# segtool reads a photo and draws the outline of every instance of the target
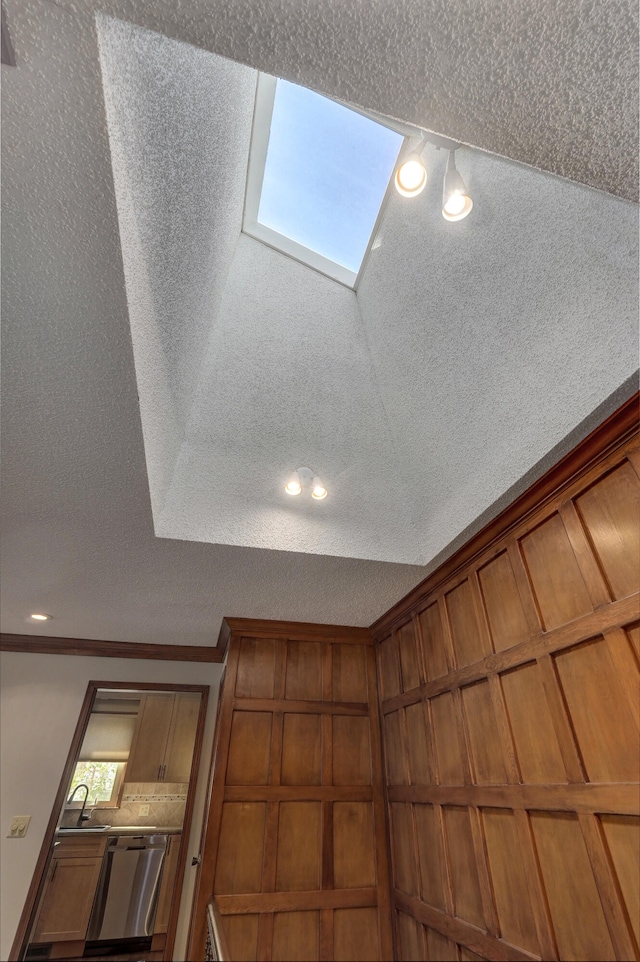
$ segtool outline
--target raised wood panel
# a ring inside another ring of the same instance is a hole
[[[332,697],[334,701],[345,702],[366,703],[368,699],[367,680],[365,657],[365,648],[361,645],[334,645],[332,649]]]
[[[427,728],[428,724],[426,703],[419,702],[405,708],[406,732],[406,743],[411,785],[427,785],[435,782],[434,761],[431,757],[431,752]]]
[[[247,914],[240,916],[229,915],[221,917],[221,923],[227,938],[231,958],[236,962],[255,962],[257,954],[259,915],[255,914]]]
[[[397,926],[399,949],[399,958],[404,962],[420,962],[424,957],[425,948],[424,944],[423,927],[410,916],[402,912],[397,912]]]
[[[460,585],[445,595],[445,599],[458,668],[474,663],[491,652],[491,647],[485,641],[479,625],[469,582],[464,580]]]
[[[427,947],[427,959],[431,962],[448,962],[448,960],[458,960],[458,948],[457,944],[432,928],[425,927],[425,932]]]
[[[464,784],[464,771],[461,758],[456,716],[452,693],[447,692],[432,699],[430,703],[434,737],[437,755],[438,777],[439,784],[448,785],[459,785]]]
[[[266,816],[266,803],[258,802],[225,803],[223,807],[214,892],[222,894],[261,892],[265,824]]]
[[[455,916],[481,928],[485,928],[481,892],[469,813],[468,809],[447,806],[444,810],[446,837],[452,878]]]
[[[399,694],[401,690],[400,679],[400,668],[398,646],[395,636],[391,636],[379,644],[377,650],[377,655],[379,666],[379,682],[382,687],[382,698],[386,699]]]
[[[415,804],[414,809],[416,828],[422,899],[429,904],[443,911],[445,907],[444,888],[445,871],[441,832],[436,813],[432,805],[422,804]]]
[[[233,712],[226,779],[228,785],[266,785],[269,780],[269,767],[272,724],[272,714],[265,712],[237,712]]]
[[[605,639],[598,639],[557,654],[555,660],[560,679],[589,779],[595,782],[611,782],[638,781],[640,754],[640,735],[627,698],[625,688],[613,664]]]
[[[400,660],[402,684],[402,690],[406,691],[418,687],[422,681],[419,668],[417,643],[414,630],[413,622],[409,622],[398,629],[397,638]]]
[[[336,888],[362,888],[376,885],[375,848],[373,811],[371,803],[361,802],[334,802],[333,807],[333,842],[334,864],[333,879]]]
[[[640,943],[640,819],[636,817],[601,815],[600,819],[607,845],[621,890],[628,917],[635,936],[637,950]]]
[[[579,471],[567,469],[573,455],[557,470],[561,482],[540,481],[481,536],[477,536],[371,628],[377,640],[387,639],[387,654],[378,660],[393,844],[393,876],[398,958],[415,956],[417,924],[426,927],[425,957],[498,960],[640,958],[639,945],[640,683],[640,466],[635,399],[619,422],[619,434],[604,428],[579,448]],[[418,853],[418,895],[408,894],[416,878],[411,836]],[[420,684],[407,690],[406,679],[422,672]],[[412,662],[411,629],[415,632],[419,657]],[[396,683],[402,666],[404,691]]]
[[[530,632],[508,552],[504,551],[488,564],[479,569],[478,575],[485,608],[495,650],[503,650],[511,647],[526,639]]]
[[[523,781],[527,783],[541,784],[566,782],[567,778],[557,738],[546,703],[545,693],[539,667],[536,663],[529,663],[501,676],[501,681]]]
[[[416,895],[418,891],[417,855],[414,835],[412,809],[411,804],[393,803],[390,807],[391,811],[392,861],[394,868],[394,877],[397,887],[402,891],[410,895]]]
[[[281,777],[281,785],[320,785],[322,778],[322,745],[321,716],[316,714],[285,713],[283,720]]]
[[[378,927],[377,911],[372,908],[352,908],[350,909],[335,909],[334,914],[334,956],[335,962],[375,962],[382,958]]]
[[[531,821],[550,911],[561,958],[569,960],[600,959],[613,961],[616,957],[604,914],[577,816],[559,812],[555,813],[532,813]]]
[[[462,689],[462,697],[467,723],[467,728],[471,751],[474,782],[481,784],[505,784],[507,780],[498,730],[488,681],[483,681]]]
[[[334,715],[332,719],[332,754],[333,784],[337,786],[371,785],[372,773],[370,729],[369,717]]]
[[[240,642],[240,653],[235,688],[236,697],[257,698],[274,698],[274,689],[277,640],[273,639],[260,639],[243,637]]]
[[[276,880],[276,891],[305,891],[319,888],[321,876],[321,803],[317,802],[280,802],[278,833]]]
[[[629,462],[625,462],[578,497],[575,502],[614,597],[620,598],[640,590],[640,479]]]
[[[492,885],[495,897],[502,938],[519,947],[537,955],[541,953],[530,895],[532,880],[528,877],[521,849],[521,843],[514,813],[506,810],[485,809],[482,814]]]
[[[275,913],[273,920],[272,958],[284,962],[315,962],[319,957],[319,942],[320,914],[317,910],[307,912],[297,912]]]
[[[310,642],[288,641],[287,648],[285,686],[285,698],[290,699],[322,700],[322,659],[323,647],[316,642]]]
[[[390,713],[384,716],[385,753],[388,784],[407,784],[405,756],[405,741],[402,731],[402,711]]]
[[[547,630],[572,620],[592,610],[590,597],[560,515],[554,514],[519,541],[524,556],[538,606],[544,626]]]
[[[421,632],[423,657],[428,680],[432,680],[447,674],[450,669],[446,659],[444,644],[442,624],[439,605],[435,603],[430,605],[417,616]]]
[[[223,918],[237,917],[240,922],[227,926],[233,953],[253,959],[373,959],[390,958],[392,941],[387,841],[384,814],[375,653],[365,630],[332,632],[320,625],[315,639],[312,625],[293,627],[250,622],[251,637],[245,638],[231,625],[227,683],[222,698],[208,837],[214,839],[217,850],[205,847],[204,859],[214,861],[212,889]],[[249,931],[243,935],[241,924],[244,915],[250,919]]]

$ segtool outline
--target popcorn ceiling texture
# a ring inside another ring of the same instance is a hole
[[[628,0],[595,3],[590,0],[531,0],[527,4],[503,0],[410,0],[361,0],[357,4],[336,0],[180,0],[65,0],[64,7],[79,14],[98,9],[353,103],[410,122],[459,141],[631,199],[638,197],[638,141],[637,4]]]
[[[401,484],[394,442],[388,429],[354,292],[248,237],[241,234],[188,426],[188,435],[161,519],[156,519],[156,532],[160,536],[408,563],[422,563],[421,532],[411,521],[410,497]],[[321,503],[312,500],[308,492],[294,498],[283,492],[288,473],[305,464],[324,479],[330,495]]]
[[[100,15],[97,20],[114,175],[130,317],[153,510],[160,512],[180,447],[204,351],[217,310],[242,220],[246,167],[255,92],[256,72],[190,46]]]
[[[223,615],[368,625],[425,576],[426,567],[155,538],[150,501],[95,20],[67,1],[7,0],[7,12],[18,68],[3,67],[3,449],[2,628],[7,631],[130,641],[205,645],[214,642]],[[379,4],[314,5],[286,37],[279,22],[259,19],[280,6],[252,2],[253,14],[241,23],[242,4],[201,7],[183,2],[136,5],[135,14],[153,28],[166,15],[166,33],[206,33],[217,44],[262,51],[261,66],[322,87],[328,80],[343,97],[410,119],[405,91],[393,88],[401,70],[418,78],[414,104],[426,96],[418,62],[397,52],[391,6]],[[518,129],[518,143],[529,128],[532,152],[539,149],[549,160],[562,150],[580,174],[598,154],[603,189],[618,189],[621,170],[629,170],[626,109],[634,100],[622,93],[627,77],[625,7],[614,3],[595,8],[591,16],[608,19],[613,29],[600,31],[597,83],[558,83],[554,96],[575,104],[602,104],[602,90],[616,98],[616,109],[600,111],[593,136],[573,142],[571,125],[549,123],[549,97],[520,101],[516,83],[511,108],[524,102],[534,125]],[[615,315],[606,306],[598,324],[586,297],[581,303],[589,320],[575,349],[585,358],[593,333],[600,346],[610,330],[613,363],[593,352],[578,386],[577,365],[569,363],[570,383],[582,392],[571,417],[579,418],[594,405],[586,421],[563,424],[563,413],[542,396],[549,387],[534,364],[518,368],[528,401],[521,408],[543,446],[544,424],[533,398],[537,396],[550,423],[548,445],[566,428],[575,442],[625,398],[614,392],[596,408],[625,366],[614,343],[620,318],[636,310],[629,280],[637,268],[632,256],[624,269],[630,207],[603,197],[608,226],[602,231],[601,272],[610,264],[620,284]],[[547,274],[536,285],[536,264],[546,241],[537,203],[554,181],[537,176],[518,243],[499,244],[499,229],[487,235],[495,247],[493,299],[496,305],[524,275],[530,300],[545,297]],[[445,469],[456,436],[461,448],[471,443],[464,426],[475,406],[503,386],[483,376],[475,390],[449,371],[452,398],[465,387],[458,418],[450,419],[451,444],[444,453],[423,446],[424,459]],[[580,278],[591,300],[599,276],[583,276],[598,258],[589,256],[571,267],[572,326],[578,332]],[[577,4],[556,4],[549,19],[559,30],[540,51],[542,67],[560,43],[574,44],[562,27],[578,8]],[[502,189],[478,197],[471,219],[452,228],[497,218],[502,206]],[[402,302],[382,301],[376,316],[400,325],[410,297],[405,291]],[[409,6],[395,4],[393,14],[404,32],[422,21],[421,4],[409,20]],[[290,56],[293,72],[275,62],[324,18],[325,26]],[[473,448],[476,464],[451,484],[465,504],[477,465],[477,448]],[[463,256],[449,257],[439,270],[451,278],[470,268]],[[563,358],[556,361],[553,389],[560,407],[565,399]],[[579,221],[587,248],[598,243],[596,217]],[[26,620],[28,611],[50,610],[55,619],[41,629]],[[509,421],[501,409],[499,419],[505,438],[531,427]],[[485,60],[501,85],[503,53]],[[411,345],[400,339],[397,356],[412,369]],[[439,313],[417,295],[411,312]],[[388,58],[372,41],[372,30],[389,42]],[[605,142],[595,134],[610,122],[618,132]],[[455,344],[471,374],[466,339]],[[591,52],[588,16],[579,43]],[[495,359],[485,356],[485,371],[504,372]],[[503,22],[529,13],[515,3]],[[410,233],[418,245],[426,244],[417,221]],[[489,86],[484,104],[505,99]],[[375,375],[381,384],[385,371],[373,354]],[[554,218],[558,251],[565,227]],[[533,224],[536,242],[530,258],[527,241]],[[473,309],[468,309],[465,331],[473,327]],[[465,156],[464,175],[477,177]],[[539,358],[531,335],[523,343]],[[483,324],[491,323],[484,293]],[[589,191],[558,195],[563,202]],[[388,421],[398,409],[395,402],[386,409]],[[428,370],[439,373],[435,352]],[[624,320],[620,344],[628,346]],[[428,189],[440,190],[434,175]],[[432,212],[429,227],[442,220]],[[494,50],[485,42],[476,53]],[[407,268],[397,264],[399,281]]]
[[[224,153],[206,172],[214,210],[194,204],[184,230],[192,248],[208,247],[213,232],[220,248],[233,254],[222,297],[204,298],[212,333],[204,366],[192,359],[200,378],[179,458],[162,469],[162,479],[173,476],[161,509],[153,502],[156,535],[168,538],[426,565],[635,371],[637,286],[630,264],[637,261],[636,208],[598,193],[477,152],[459,151],[459,166],[477,203],[472,215],[460,223],[446,223],[439,212],[446,153],[432,148],[428,154],[430,185],[416,200],[392,194],[379,233],[381,243],[369,259],[357,294],[239,233],[243,183],[235,191],[236,219],[224,216],[232,205],[217,184],[229,178]],[[213,91],[232,66],[231,91],[222,84],[221,96],[231,102],[234,78],[242,92],[253,89],[254,72],[212,55],[103,18],[109,38],[109,83],[113,101],[108,117],[123,161],[114,167],[124,261],[136,265],[127,276],[137,370],[154,373],[159,361],[147,349],[155,334],[154,305],[159,305],[176,342],[203,343],[190,332],[199,319],[181,305],[185,269],[178,238],[159,229],[175,201],[170,149],[158,156],[144,148],[146,131],[158,117],[179,115],[187,143],[191,133],[210,144],[229,140],[227,114],[187,109],[181,83],[132,86],[138,60],[162,76],[167,47],[179,50],[182,74],[197,76],[188,56],[220,65],[200,71]],[[304,496],[293,499],[282,492],[288,472],[304,464],[321,474],[330,494],[321,505]],[[157,398],[138,374],[148,471],[153,492],[157,450],[154,433]],[[180,153],[180,177],[185,184],[201,184],[201,152]],[[184,382],[168,351],[159,370],[168,394],[177,396]],[[126,191],[128,166],[145,177],[145,189]],[[245,173],[248,135],[235,148],[236,165]],[[196,303],[198,276],[190,275],[189,295]],[[146,250],[146,271],[129,251]],[[245,127],[249,127],[251,99],[244,96]]]

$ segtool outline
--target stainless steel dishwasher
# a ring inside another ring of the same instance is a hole
[[[109,838],[86,940],[111,940],[146,937],[152,934],[157,906],[159,886],[167,844],[167,835],[153,835],[143,836],[117,836]]]

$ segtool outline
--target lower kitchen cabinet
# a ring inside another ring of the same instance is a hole
[[[85,939],[101,869],[106,839],[88,839],[69,837],[60,842],[59,848],[55,849],[48,874],[32,941],[39,943],[71,942]]]

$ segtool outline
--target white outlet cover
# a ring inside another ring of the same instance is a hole
[[[143,804],[139,805],[139,815],[141,816],[145,816],[149,814],[150,808],[149,804]]]

